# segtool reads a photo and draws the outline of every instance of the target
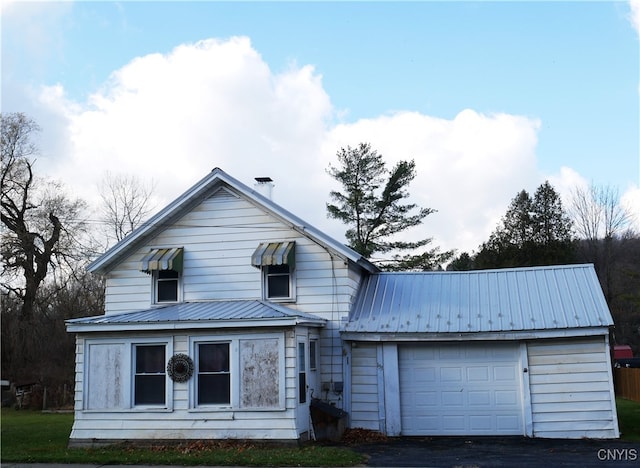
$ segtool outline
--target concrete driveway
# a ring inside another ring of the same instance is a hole
[[[640,443],[631,443],[614,440],[602,440],[584,439],[576,440],[534,439],[518,437],[403,437],[375,443],[355,445],[350,448],[368,456],[367,466],[402,467],[540,467],[548,468],[563,467],[613,467],[640,466]]]

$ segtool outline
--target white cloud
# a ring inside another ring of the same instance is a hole
[[[95,179],[107,170],[133,173],[155,178],[161,193],[173,198],[217,165],[240,179],[251,181],[254,176],[270,175],[277,179],[278,175],[303,169],[316,170],[313,148],[318,148],[331,108],[328,97],[322,88],[321,80],[309,66],[274,75],[245,37],[226,41],[210,40],[178,47],[166,55],[156,54],[138,58],[114,73],[103,89],[92,95],[85,109],[76,113],[71,120],[72,159],[57,172],[59,176],[89,184],[84,190],[95,190]]]
[[[414,234],[418,237],[434,237],[434,244],[446,249],[473,250],[486,239],[518,191],[538,183],[535,153],[539,121],[503,114],[483,115],[467,109],[461,112],[452,120],[440,119],[415,113],[406,112],[340,126],[332,131],[327,143],[330,148],[353,146],[360,141],[369,141],[391,165],[399,160],[415,159],[417,176],[410,186],[412,197],[419,205],[436,209],[437,213],[431,214]]]
[[[276,184],[273,200],[340,240],[346,228],[334,220],[327,220],[325,205],[334,183],[325,170],[341,147],[367,141],[392,165],[400,159],[415,159],[418,175],[409,188],[413,200],[421,206],[437,209],[414,234],[416,238],[434,236],[434,244],[446,249],[473,250],[488,237],[518,190],[534,190],[545,178],[537,172],[536,151],[539,120],[504,114],[483,115],[467,108],[452,119],[443,119],[412,112],[400,112],[346,124],[331,125],[337,113],[322,85],[322,77],[310,66],[294,67],[275,74],[253,48],[248,38],[238,37],[223,41],[211,40],[182,45],[167,54],[155,54],[137,58],[113,73],[109,81],[84,104],[69,102],[61,86],[46,87],[40,94],[40,105],[47,109],[48,122],[40,122],[46,138],[52,138],[49,121],[56,121],[55,134],[63,143],[48,145],[52,150],[46,166],[49,174],[68,182],[83,199],[96,199],[98,184],[105,172],[136,174],[144,180],[155,179],[161,207],[217,166],[250,186],[256,176],[271,176]],[[571,179],[569,173],[557,177],[563,180]]]
[[[632,218],[632,226],[636,233],[640,233],[640,187],[636,186],[630,186],[623,194],[621,197],[621,204],[630,214]]]
[[[629,18],[640,39],[640,0],[629,0],[630,14]]]

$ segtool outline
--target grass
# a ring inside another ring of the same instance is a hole
[[[299,447],[268,447],[247,443],[220,442],[216,443],[192,442],[173,447],[158,447],[136,448],[121,446],[87,449],[68,449],[67,444],[73,421],[73,414],[45,413],[2,408],[1,451],[0,458],[2,462],[25,463],[68,463],[180,465],[301,466],[352,466],[364,463],[364,456],[344,447],[327,446],[316,444],[309,444]],[[625,441],[640,442],[640,402],[620,399],[616,400],[621,437]]]
[[[640,402],[618,398],[616,400],[619,425],[622,440],[640,442]]]
[[[223,442],[215,443],[192,442],[172,447],[141,447],[113,446],[101,448],[79,449],[66,448],[73,421],[73,414],[45,413],[2,408],[1,445],[1,462],[26,463],[84,463],[109,464],[189,465],[284,466],[354,466],[363,462],[364,456],[348,448],[310,444],[298,447],[262,446],[256,444]]]

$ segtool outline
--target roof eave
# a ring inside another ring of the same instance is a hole
[[[340,336],[345,341],[396,342],[414,342],[418,341],[425,342],[462,341],[502,341],[525,340],[545,338],[560,338],[608,335],[610,326],[602,326],[600,327],[589,327],[560,329],[526,330],[487,332],[457,332],[443,333],[417,332],[397,333],[341,331]]]
[[[326,321],[322,319],[313,319],[296,316],[292,317],[261,319],[229,320],[199,320],[187,321],[143,322],[99,323],[80,323],[69,321],[66,322],[67,332],[78,333],[104,332],[149,331],[197,330],[205,329],[254,328],[277,327],[289,327],[299,325],[303,325],[315,327],[325,327]]]

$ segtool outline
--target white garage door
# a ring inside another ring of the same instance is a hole
[[[510,343],[443,343],[437,344],[410,344],[399,346],[399,368],[402,435],[524,435],[519,345]]]

